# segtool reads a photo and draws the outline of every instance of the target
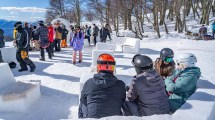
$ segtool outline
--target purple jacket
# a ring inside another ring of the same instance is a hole
[[[78,33],[76,33],[76,36],[75,34],[71,42],[70,46],[73,47],[74,52],[75,51],[79,51],[82,50],[84,43],[84,33],[80,32]]]

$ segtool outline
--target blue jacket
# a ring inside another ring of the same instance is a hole
[[[171,76],[166,78],[165,80],[166,90],[169,94],[169,100],[170,108],[171,112],[174,112],[182,106],[191,95],[195,92],[196,88],[197,81],[199,78],[201,74],[200,69],[197,67],[189,67],[191,68],[187,68],[184,70],[176,70],[174,74]]]
[[[212,30],[215,30],[215,22],[213,22],[212,26]]]

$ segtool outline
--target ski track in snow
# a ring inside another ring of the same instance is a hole
[[[41,81],[41,99],[35,103],[30,107],[28,112],[24,113],[0,113],[0,119],[11,120],[47,120],[70,119],[76,119],[77,117],[78,102],[79,84],[79,80],[82,74],[90,71],[91,59],[91,54],[92,48],[88,47],[84,50],[83,59],[84,57],[83,63],[79,64],[75,66],[71,64],[72,62],[72,52],[71,48],[62,49],[62,52],[56,52],[52,60],[47,59],[47,52],[46,55],[47,61],[43,62],[39,61],[39,52],[30,52],[30,59],[33,60],[37,67],[34,73],[27,72],[19,73],[17,71],[20,66],[12,70],[17,81],[24,81],[37,80]],[[215,66],[214,62],[215,60],[215,41],[195,41],[178,38],[165,38],[157,40],[149,40],[146,38],[141,41],[141,48],[140,53],[150,56],[154,60],[159,56],[159,52],[162,48],[167,47],[174,49],[176,55],[179,53],[194,53],[198,60],[197,66],[201,68],[202,75],[201,80],[207,80],[210,85],[215,84],[214,70]],[[131,64],[131,60],[134,54],[119,53],[115,53],[115,57],[117,66],[116,71],[119,78],[124,81],[128,86],[132,76],[136,74]],[[154,118],[160,118],[159,117],[151,117]],[[209,84],[205,84],[206,87]]]

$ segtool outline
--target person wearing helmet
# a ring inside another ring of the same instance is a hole
[[[125,84],[123,81],[119,80],[114,76],[115,64],[116,64],[114,59],[111,55],[107,54],[103,54],[98,57],[97,62],[97,71],[98,73],[94,75],[94,77],[88,80],[84,85],[83,89],[81,93],[80,103],[79,110],[79,118],[98,118],[117,115],[122,115],[121,108],[126,97]]]
[[[130,86],[128,90],[127,97],[128,101],[126,101],[123,107],[124,111],[124,115],[128,116],[132,115],[141,116],[147,116],[157,114],[169,114],[170,110],[168,102],[168,95],[166,94],[164,81],[163,80],[161,76],[153,69],[153,61],[147,56],[138,54],[133,57],[132,63],[134,67],[137,74],[132,80]]]
[[[29,40],[30,40],[28,35],[28,31],[27,31],[23,28],[22,27],[22,22],[16,22],[14,25],[15,28],[17,32],[16,34],[14,43],[16,44],[17,48],[16,57],[18,62],[20,63],[21,69],[17,70],[20,72],[26,71],[28,70],[27,65],[29,65],[31,69],[30,72],[34,72],[34,71],[36,67],[34,63],[29,59],[28,53],[30,45]]]
[[[197,61],[195,55],[188,53],[184,53],[186,54],[180,54],[176,57],[177,69],[172,76],[167,77],[165,80],[166,90],[169,95],[169,101],[170,109],[172,113],[174,112],[182,106],[191,95],[195,92],[196,88],[197,81],[200,77],[201,74],[200,69],[201,68],[196,67],[195,64]]]
[[[174,55],[174,53],[172,49],[168,48],[163,48],[160,53],[160,58],[157,58],[155,62],[154,63],[155,70],[165,79],[167,76],[171,76],[172,75],[174,70],[175,70],[175,63],[173,59]]]
[[[45,48],[48,53],[49,59],[52,59],[52,55],[49,46],[50,48],[50,45],[48,33],[49,33],[48,28],[44,26],[44,22],[43,21],[39,21],[38,24],[38,28],[36,30],[35,34],[39,35],[40,52],[40,54],[41,56],[39,60],[44,61],[45,61],[45,54],[44,50]]]

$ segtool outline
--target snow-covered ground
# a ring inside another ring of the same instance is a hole
[[[26,72],[21,73],[17,72],[19,66],[12,70],[17,81],[25,81],[36,80],[41,81],[41,92],[42,98],[30,107],[28,112],[24,113],[0,113],[0,119],[7,120],[47,120],[70,119],[77,119],[78,98],[79,88],[79,80],[82,74],[90,71],[91,59],[91,51],[95,48],[89,47],[84,48],[84,57],[83,63],[78,64],[74,66],[72,63],[72,52],[71,48],[62,49],[62,52],[55,53],[55,56],[52,61],[47,58],[45,62],[39,61],[39,52],[30,52],[30,58],[33,60],[37,67],[36,71],[34,73]],[[164,37],[160,39],[149,38],[145,38],[141,41],[141,45],[140,54],[148,55],[154,60],[159,56],[159,52],[162,48],[167,47],[172,48],[176,54],[181,53],[194,53],[198,60],[197,66],[201,68],[202,75],[201,80],[206,80],[210,85],[215,86],[215,75],[214,77],[215,69],[215,41],[197,41],[184,39],[177,37],[171,36],[169,37]],[[119,53],[115,53],[116,65],[117,63],[116,72],[118,77],[122,80],[128,85],[132,77],[135,73],[131,63],[131,60],[134,54]],[[144,117],[140,119],[146,119],[152,120],[159,119],[168,119],[172,116],[166,115],[161,117],[156,115],[151,117]],[[121,119],[122,118],[115,117],[115,119]],[[114,117],[112,117],[108,119],[114,119]],[[130,116],[125,119],[130,119]],[[134,118],[139,119],[141,118]]]

